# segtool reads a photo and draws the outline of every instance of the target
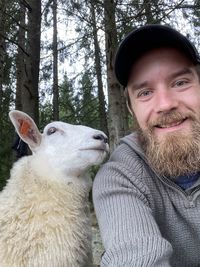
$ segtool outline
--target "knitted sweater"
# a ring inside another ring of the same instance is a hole
[[[149,166],[141,149],[138,144],[136,134],[131,134],[121,140],[121,143],[111,156],[108,162],[103,165],[95,178],[93,186],[93,198],[98,221],[105,250],[102,259],[101,266],[118,267],[118,266],[135,267],[144,267],[148,266],[161,267],[191,267],[200,266],[200,190],[199,181],[190,191],[184,191],[170,179],[162,178],[155,174]]]

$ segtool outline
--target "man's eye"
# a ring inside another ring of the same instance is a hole
[[[138,98],[144,97],[144,98],[149,96],[153,93],[152,92],[151,90],[141,90],[138,94]]]
[[[54,127],[52,127],[48,129],[47,134],[48,135],[50,135],[56,132],[58,130]]]
[[[188,84],[189,83],[185,80],[179,80],[175,82],[175,86],[180,87]]]

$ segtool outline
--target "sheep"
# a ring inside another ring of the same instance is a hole
[[[76,267],[91,266],[91,235],[88,200],[88,196],[91,186],[91,178],[86,175],[88,168],[94,165],[98,165],[104,160],[109,148],[106,135],[102,132],[85,126],[68,124],[63,122],[57,121],[48,124],[44,129],[43,133],[40,133],[34,121],[26,114],[20,111],[14,110],[8,114],[17,132],[22,140],[28,144],[33,154],[24,157],[15,162],[11,170],[10,177],[5,187],[0,194],[0,267]]]

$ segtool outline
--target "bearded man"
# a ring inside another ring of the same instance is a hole
[[[191,42],[183,35],[170,27],[162,25],[146,25],[131,32],[121,43],[116,54],[115,67],[115,73],[118,80],[124,87],[128,108],[137,123],[136,131],[122,139],[119,145],[112,154],[108,162],[104,164],[95,178],[93,189],[93,199],[105,251],[102,257],[101,266],[120,267],[146,266],[175,267],[191,267],[200,266],[200,129],[200,60],[198,52]]]

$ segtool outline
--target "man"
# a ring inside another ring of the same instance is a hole
[[[146,25],[132,32],[122,41],[117,52],[115,64],[115,73],[120,83],[124,86],[129,110],[136,119],[138,127],[137,131],[130,135],[123,138],[120,144],[111,156],[109,160],[99,171],[94,181],[93,194],[95,208],[105,249],[102,259],[102,266],[130,266],[191,267],[200,266],[200,129],[200,73],[199,69],[200,59],[196,49],[187,38],[170,27],[158,25]]]

